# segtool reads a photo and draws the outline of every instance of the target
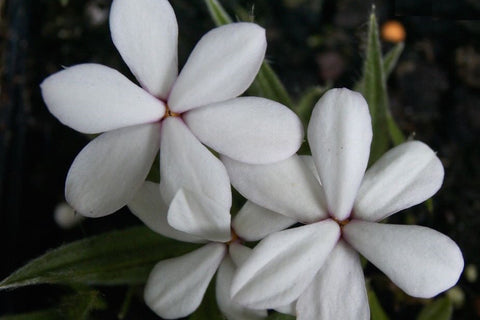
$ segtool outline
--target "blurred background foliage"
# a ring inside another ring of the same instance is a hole
[[[480,294],[477,270],[479,265],[480,195],[479,157],[480,153],[480,34],[479,7],[476,1],[440,1],[426,7],[417,1],[399,0],[395,1],[379,0],[375,2],[383,54],[390,52],[403,39],[405,47],[387,81],[390,111],[404,137],[412,137],[425,142],[438,152],[446,171],[444,184],[429,206],[420,205],[390,218],[393,223],[413,223],[431,227],[453,238],[463,250],[466,268],[456,287],[432,300],[415,299],[406,295],[369,263],[366,268],[373,319],[480,319]],[[62,244],[141,223],[125,209],[105,218],[84,220],[68,228],[54,217],[55,208],[62,202],[65,177],[71,162],[89,139],[62,125],[49,114],[42,101],[38,85],[47,76],[66,66],[87,62],[101,63],[117,69],[133,78],[111,42],[108,26],[109,0],[0,0],[0,70],[2,77],[0,84],[0,235],[1,249],[0,278],[4,278],[34,258]],[[268,41],[267,60],[291,96],[284,102],[308,119],[309,111],[325,87],[361,88],[372,2],[366,1],[341,0],[221,0],[221,4],[234,20],[255,21],[266,28]],[[76,287],[40,285],[0,292],[0,319],[13,319],[1,315],[33,312],[22,319],[154,319],[158,318],[142,303],[142,285]],[[170,0],[179,22],[179,60],[181,66],[200,37],[215,25],[203,0]],[[217,318],[210,295],[206,304],[192,319]],[[387,29],[393,20],[400,23],[400,29]],[[237,195],[237,207],[243,200]],[[280,315],[272,315],[272,319],[281,319]],[[301,149],[307,153],[308,145]]]

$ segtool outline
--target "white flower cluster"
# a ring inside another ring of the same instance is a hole
[[[41,85],[44,100],[51,113],[67,126],[84,133],[102,133],[90,142],[75,159],[68,173],[65,192],[68,202],[83,216],[98,217],[110,214],[127,204],[133,213],[154,231],[177,240],[205,244],[201,248],[183,256],[159,262],[152,271],[145,288],[145,301],[154,312],[167,320],[187,316],[198,307],[215,272],[217,303],[228,319],[258,319],[266,317],[268,308],[297,315],[297,319],[369,319],[368,301],[358,252],[380,269],[405,292],[416,297],[431,297],[455,285],[463,268],[462,253],[451,239],[433,230],[417,226],[386,225],[378,222],[392,214],[428,199],[441,187],[444,173],[441,162],[429,147],[418,141],[407,142],[391,150],[366,171],[372,134],[371,121],[367,104],[360,94],[344,89],[335,89],[326,93],[315,106],[308,128],[308,138],[313,156],[296,156],[304,136],[302,124],[292,111],[279,103],[259,97],[239,97],[252,83],[263,61],[266,49],[265,30],[252,23],[235,23],[212,29],[198,42],[181,72],[177,76],[177,46],[178,28],[174,12],[167,0],[114,0],[110,12],[110,26],[113,42],[140,85],[135,84],[113,69],[97,64],[86,64],[70,67],[47,78]],[[230,212],[232,202],[230,183],[249,200],[231,222]],[[159,185],[145,180],[159,149],[161,181]],[[245,241],[260,241],[253,250],[241,245]],[[220,159],[211,153],[207,147],[217,152]]]

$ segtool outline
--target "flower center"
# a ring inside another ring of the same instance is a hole
[[[342,220],[343,221],[337,220],[338,219],[332,217],[332,219],[341,227],[339,228],[343,228],[346,225],[353,219],[350,218],[346,218],[348,219]]]
[[[176,113],[172,111],[169,109],[168,105],[165,105],[165,114],[161,120],[162,120],[168,117],[180,117],[181,115],[180,113]]]
[[[225,244],[229,245],[236,242],[240,242],[241,240],[232,227],[231,230],[231,239]]]

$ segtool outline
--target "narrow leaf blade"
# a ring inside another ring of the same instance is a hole
[[[293,106],[292,101],[287,91],[277,75],[273,70],[267,61],[264,61],[257,76],[247,92],[250,95],[259,96],[276,101],[285,105],[291,108]]]
[[[155,263],[163,259],[182,254],[194,249],[195,245],[183,243],[163,237],[142,226],[119,231],[115,231],[67,244],[48,252],[42,256],[33,260],[0,282],[0,290],[38,284],[71,284],[94,285],[119,285],[144,283]]]
[[[210,15],[212,19],[217,26],[220,26],[226,24],[232,23],[232,19],[231,18],[226,11],[219,2],[218,0],[205,0],[205,3],[208,9]]]
[[[389,107],[388,96],[386,85],[386,74],[384,68],[384,63],[382,55],[378,26],[375,14],[373,12],[370,16],[368,33],[367,38],[367,46],[366,57],[364,65],[363,77],[357,88],[361,90],[369,105],[370,111],[372,117],[373,135],[370,158],[370,163],[372,163],[388,150],[391,139],[394,144],[398,144],[404,141],[404,137],[392,118]],[[397,52],[388,56],[389,68],[393,65]]]
[[[395,45],[389,52],[387,52],[383,58],[383,67],[385,74],[385,79],[388,79],[396,65],[397,65],[398,60],[401,55],[403,51],[405,46],[403,42],[400,42]]]

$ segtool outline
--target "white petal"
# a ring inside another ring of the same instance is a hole
[[[158,315],[163,318],[170,319],[174,319],[184,317],[190,314],[200,305],[208,285],[224,257],[226,253],[226,246],[218,243],[210,243],[188,254],[175,258],[162,261],[153,268],[147,281],[144,293],[144,298],[147,305]]]
[[[229,320],[249,320],[262,319],[267,317],[267,310],[259,310],[249,309],[232,300],[230,296],[230,290],[233,277],[236,268],[231,258],[227,256],[222,262],[217,273],[216,284],[216,294],[218,306],[225,317]]]
[[[246,261],[250,256],[253,250],[250,248],[235,242],[234,242],[229,245],[229,255],[235,265],[235,267],[238,267]]]
[[[394,213],[425,201],[437,192],[443,182],[444,172],[442,163],[431,149],[423,143],[418,141],[410,141],[395,147],[385,154],[367,171],[360,187],[354,208],[354,214],[355,218],[372,221],[378,221],[387,217]]]
[[[177,47],[178,29],[174,11],[167,0],[114,0],[110,12],[110,27],[113,42],[132,72],[144,88],[154,95],[165,99],[177,75]]]
[[[114,212],[128,203],[133,197],[144,181],[150,169],[158,150],[160,130],[159,124],[147,124],[110,131],[99,136],[92,141],[78,154],[69,170],[66,181],[65,194],[67,200],[78,213],[90,217],[101,217]]]
[[[263,61],[266,49],[266,43],[265,30],[256,24],[250,23],[233,23],[216,28],[204,35],[195,47],[173,87],[168,100],[169,107],[176,112],[183,112],[196,107],[230,99],[236,97],[245,91],[253,81]]]
[[[153,122],[160,120],[165,112],[165,104],[160,101],[133,83],[117,71],[108,67],[97,64],[80,64],[63,70],[48,77],[41,84],[42,96],[50,112],[62,123],[78,131],[85,133],[96,133],[108,131],[128,126]]]
[[[230,228],[230,215],[229,208],[220,205],[204,195],[195,193],[187,189],[181,188],[177,193],[173,199],[168,210],[168,222],[173,228],[203,239],[219,242],[226,242],[231,239]]]
[[[272,308],[282,306],[292,302],[303,292],[310,283],[339,239],[340,231],[338,224],[329,219],[324,221],[275,233],[270,235],[259,243],[254,249],[250,258],[238,268],[232,284],[232,295],[236,301],[247,306],[258,309],[263,308]]]
[[[318,319],[348,319],[369,320],[370,316],[368,300],[363,272],[358,255],[349,245],[341,240],[332,251],[328,259],[311,284],[298,300],[297,307],[297,319],[301,320]]]
[[[358,93],[345,89],[332,89],[323,95],[314,108],[308,128],[308,138],[317,169],[325,191],[329,212],[339,220],[344,220],[350,215],[354,201],[368,162],[372,134],[371,121],[368,106],[364,98]]]
[[[282,313],[294,316],[298,315],[297,314],[297,300],[296,300],[291,303],[283,306],[274,308],[274,310],[279,312]]]
[[[294,219],[290,218],[257,205],[251,201],[247,201],[237,214],[233,220],[232,226],[236,233],[243,239],[247,241],[257,241],[274,232],[280,231],[298,222]]]
[[[422,298],[430,298],[452,287],[458,280],[464,265],[462,254],[456,243],[448,237],[434,230],[418,226],[391,225],[353,220],[343,228],[345,240],[388,276],[394,283],[411,296]]]
[[[184,232],[179,231],[168,224],[167,217],[168,207],[161,197],[158,184],[148,181],[146,181],[140,188],[135,195],[135,196],[128,204],[129,209],[152,230],[167,237],[181,241],[188,242],[203,242],[203,240]]]
[[[252,165],[236,161],[224,156],[223,155],[222,160],[228,171],[232,184],[243,196],[261,206],[273,211],[295,219],[302,222],[312,222],[328,217],[323,200],[323,190],[302,160],[298,156],[294,155],[287,159],[276,163],[265,165]]]
[[[321,185],[320,177],[319,177],[317,169],[315,165],[313,157],[309,155],[299,155],[300,158],[308,168]]]
[[[192,131],[202,142],[220,153],[238,161],[255,164],[271,163],[286,159],[298,150],[303,141],[303,126],[296,114],[283,105],[268,99],[253,97],[242,97],[194,109],[184,114],[184,120]]]
[[[230,208],[231,204],[231,193],[229,177],[225,168],[221,161],[212,154],[206,147],[202,145],[181,120],[173,117],[169,117],[162,122],[162,131],[160,161],[161,182],[160,184],[162,195],[167,203],[170,203],[178,190],[183,187],[200,194],[204,194],[217,202],[221,205]]]

